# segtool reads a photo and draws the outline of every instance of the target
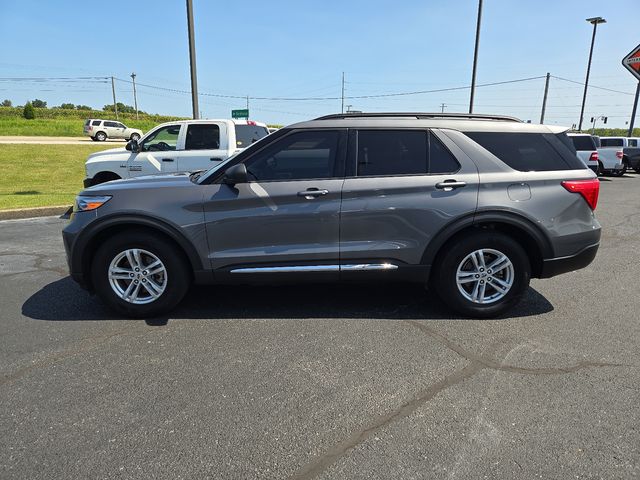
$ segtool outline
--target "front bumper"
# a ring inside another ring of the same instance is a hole
[[[564,273],[584,268],[590,264],[596,256],[599,246],[599,242],[597,243],[586,247],[576,254],[568,256],[548,259],[543,260],[542,269],[539,278],[549,278]]]

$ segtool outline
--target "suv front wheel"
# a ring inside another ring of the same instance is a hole
[[[445,252],[436,270],[434,281],[436,289],[441,299],[451,308],[466,316],[484,318],[493,317],[499,315],[517,304],[528,287],[531,274],[531,268],[529,258],[521,246],[509,236],[496,232],[483,232],[460,238]]]
[[[145,232],[131,232],[117,235],[106,241],[97,251],[93,259],[91,272],[93,285],[97,293],[106,304],[121,314],[136,318],[148,318],[167,312],[173,308],[182,300],[190,285],[190,277],[186,263],[180,255],[176,255],[176,247],[168,241]]]

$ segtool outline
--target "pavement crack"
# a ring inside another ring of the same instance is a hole
[[[335,445],[321,455],[304,466],[289,479],[294,480],[308,480],[314,478],[333,464],[346,453],[369,438],[376,432],[392,423],[410,415],[441,392],[475,375],[486,367],[474,361],[465,367],[445,377],[441,380],[418,393],[419,394],[392,411],[375,418],[368,424],[362,428],[351,433],[346,439]]]
[[[489,369],[529,375],[554,375],[572,373],[583,369],[611,367],[621,367],[625,364],[588,361],[582,361],[570,366],[562,367],[551,367],[535,368],[504,364],[491,358],[487,358],[469,351],[452,341],[442,334],[431,328],[417,321],[409,320],[405,320],[405,322],[417,328],[463,358],[471,362],[476,362]]]

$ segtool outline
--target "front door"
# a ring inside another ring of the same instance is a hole
[[[169,173],[177,171],[178,158],[179,153],[178,148],[178,141],[181,127],[180,123],[175,125],[167,125],[159,128],[147,135],[140,143],[140,151],[131,155],[127,163],[128,177],[135,177],[145,175],[153,175],[161,173]]]
[[[371,265],[373,269],[380,265],[396,268],[405,264],[419,265],[430,240],[450,221],[476,211],[479,177],[475,164],[446,136],[423,129],[363,129],[351,132],[347,177],[344,184],[341,217],[341,264]]]
[[[338,278],[339,252],[339,221],[345,152],[346,130],[319,130],[315,131],[294,131],[243,160],[248,172],[249,182],[232,186],[216,182],[206,187],[204,203],[206,227],[210,250],[211,267],[220,274],[225,273],[241,278],[247,274],[271,273],[278,275],[303,271],[307,273],[318,272],[329,278]]]

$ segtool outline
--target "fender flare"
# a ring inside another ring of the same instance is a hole
[[[543,259],[553,258],[554,254],[552,245],[550,240],[546,233],[531,220],[518,213],[513,212],[509,210],[492,210],[490,211],[482,211],[455,219],[445,226],[429,243],[423,255],[422,260],[422,265],[433,265],[436,255],[449,239],[461,231],[469,227],[478,226],[488,223],[502,223],[519,229],[531,237],[538,247]]]

